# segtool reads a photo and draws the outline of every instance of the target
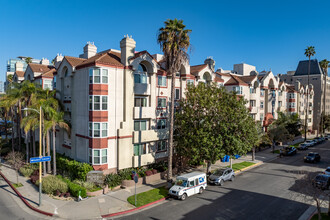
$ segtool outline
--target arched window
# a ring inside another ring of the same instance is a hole
[[[64,77],[67,77],[68,75],[68,69],[66,68],[65,70]]]
[[[134,74],[134,82],[137,83],[147,84],[147,71],[146,67],[143,64],[139,64],[137,71]]]

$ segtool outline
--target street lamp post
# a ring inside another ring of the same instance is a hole
[[[39,156],[41,159],[42,155],[42,122],[41,124],[42,118],[42,109],[40,105],[40,109],[39,111],[35,110],[37,109],[27,108],[22,109],[26,111],[29,110],[31,110],[37,112],[39,115]],[[39,162],[39,207],[41,206],[41,202],[42,184],[42,162]]]

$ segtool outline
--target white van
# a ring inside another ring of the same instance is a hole
[[[207,185],[207,181],[206,174],[201,172],[194,172],[192,173],[187,174],[180,176],[179,175],[176,179],[175,185],[171,187],[169,191],[169,195],[177,198],[183,200],[192,195],[199,193],[201,194],[206,189]]]

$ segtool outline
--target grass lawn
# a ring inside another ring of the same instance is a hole
[[[322,220],[330,220],[330,216],[327,215],[327,213],[321,213],[321,216]],[[312,220],[318,220],[318,214],[317,213],[315,214],[314,215],[311,219]]]
[[[255,164],[256,163],[250,162],[245,162],[247,161],[239,163],[233,164],[232,163],[232,167],[234,170],[235,171],[242,169],[246,167],[248,167]]]
[[[274,153],[279,154],[280,152],[280,150],[275,150]],[[272,151],[271,153],[273,153]]]
[[[305,142],[303,141],[298,143],[297,143],[293,145],[289,145],[295,147],[296,148],[300,148],[298,147],[301,143]]]
[[[168,190],[164,188],[166,187],[161,187],[159,188],[154,189],[141,193],[137,194],[137,206],[135,207],[139,207],[147,204],[158,200],[164,198],[168,195]],[[130,204],[135,205],[135,195],[128,197],[127,200]]]
[[[21,183],[15,184],[17,183],[12,183],[12,185],[16,188],[22,187],[24,185]]]

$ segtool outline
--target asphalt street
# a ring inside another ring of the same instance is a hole
[[[23,208],[17,204],[21,202],[23,206],[24,204],[19,199],[16,195],[15,193],[5,181],[0,177],[0,219],[3,220],[28,220],[45,219],[44,217],[40,216],[37,215],[39,214],[29,214],[33,211],[26,212],[26,211],[22,209]],[[16,199],[13,198],[16,197]]]
[[[119,219],[172,219],[245,219],[249,219],[253,220],[260,219],[298,219],[305,211],[309,206],[306,201],[297,196],[295,185],[296,177],[300,176],[301,171],[305,171],[322,172],[328,166],[330,166],[330,140],[304,151],[299,152],[295,155],[277,159],[245,172],[237,176],[234,182],[226,182],[223,187],[217,186],[208,186],[207,190],[202,194],[195,195],[184,201],[174,199],[170,199],[158,205],[140,212],[125,216]],[[321,153],[321,162],[316,164],[308,164],[303,162],[303,158],[305,154],[312,151]]]

